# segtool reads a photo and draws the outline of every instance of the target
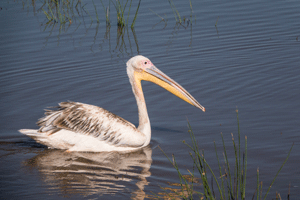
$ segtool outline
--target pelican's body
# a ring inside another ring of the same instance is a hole
[[[133,124],[114,114],[100,107],[74,102],[64,102],[60,103],[57,110],[47,110],[44,117],[40,119],[37,124],[41,127],[37,130],[27,129],[20,130],[20,132],[51,148],[64,149],[71,151],[88,151],[92,152],[113,151],[132,151],[146,146],[150,143],[151,137],[151,128],[141,84],[141,80],[151,81],[159,85],[185,101],[205,111],[205,108],[198,103],[185,89],[154,66],[148,58],[139,55],[132,58],[127,62],[127,73],[137,102],[139,115],[139,126],[136,128]]]

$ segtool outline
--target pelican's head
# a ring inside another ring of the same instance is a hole
[[[151,61],[147,58],[141,55],[136,55],[138,56],[133,57],[126,63],[127,67],[127,72],[131,80],[131,82],[133,78],[136,84],[137,82],[138,87],[142,92],[141,83],[140,85],[141,80],[150,81],[162,87],[180,98],[205,112],[205,108],[189,93],[180,85],[161,71],[155,67]]]

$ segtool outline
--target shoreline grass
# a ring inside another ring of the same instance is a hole
[[[192,178],[192,181],[187,180],[186,176],[183,175],[179,169],[174,154],[170,159],[162,149],[161,150],[178,173],[181,190],[181,192],[175,191],[175,195],[183,199],[192,199],[196,197],[200,199],[223,199],[221,200],[230,199],[246,199],[246,187],[247,165],[247,136],[245,136],[244,152],[241,151],[241,138],[238,111],[236,109],[238,132],[238,143],[236,144],[232,133],[232,143],[234,151],[234,156],[235,164],[232,170],[230,167],[228,156],[226,150],[223,134],[221,133],[223,148],[223,152],[224,162],[222,167],[217,150],[216,144],[214,141],[214,146],[217,158],[219,178],[215,173],[206,160],[204,154],[204,150],[200,150],[196,139],[189,122],[188,123],[188,132],[189,132],[192,144],[187,144],[184,140],[183,143],[188,146],[191,151],[189,154],[193,162],[192,173],[189,169],[188,171]],[[287,161],[294,145],[293,143],[285,160],[280,167],[267,190],[263,196],[262,188],[263,182],[259,180],[259,167],[257,170],[256,190],[251,198],[256,200],[266,199],[272,186],[274,183],[279,173]],[[194,191],[194,180],[198,176],[201,178],[203,187],[202,191]],[[174,198],[174,196],[164,189],[162,188],[170,198]],[[276,199],[280,198],[280,194],[276,192]],[[209,182],[208,173],[212,177]],[[155,194],[156,198],[160,199],[161,197]],[[214,184],[218,188],[214,190]]]

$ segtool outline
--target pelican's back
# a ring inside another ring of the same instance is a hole
[[[65,149],[69,149],[76,145],[78,146],[78,140],[87,140],[91,143],[98,143],[96,145],[108,145],[112,147],[124,147],[135,148],[142,147],[146,140],[145,136],[137,130],[134,125],[122,118],[100,107],[74,102],[61,102],[56,110],[46,110],[44,117],[40,119],[37,123],[40,127],[39,130],[23,129],[20,132],[34,139],[38,142],[53,148]],[[103,147],[98,147],[99,151],[103,151]],[[81,145],[84,143],[89,143],[86,141],[81,141]],[[54,139],[58,141],[53,142]]]

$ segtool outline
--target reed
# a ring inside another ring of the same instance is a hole
[[[230,199],[246,199],[246,186],[247,164],[247,137],[246,135],[243,153],[241,150],[241,138],[239,122],[238,110],[236,110],[237,117],[238,137],[238,141],[236,143],[232,133],[232,141],[234,152],[235,163],[233,169],[230,168],[229,161],[226,150],[223,134],[221,134],[223,149],[224,164],[222,168],[217,149],[217,147],[214,141],[214,145],[218,167],[218,172],[219,176],[216,175],[206,160],[204,155],[204,151],[200,150],[190,124],[188,121],[188,132],[189,132],[192,144],[187,144],[184,140],[183,143],[189,147],[191,151],[190,156],[193,163],[193,168],[192,172],[188,171],[194,181],[198,175],[202,179],[203,191],[195,191],[193,185],[193,181],[190,185],[185,175],[182,174],[177,165],[174,154],[171,159],[162,151],[172,165],[177,171],[181,188],[181,192],[177,192],[174,194],[183,199],[192,199],[196,197],[200,199],[223,199],[221,200]],[[262,182],[259,181],[259,169],[257,169],[257,183],[255,192],[252,199],[256,198],[257,200],[266,198],[279,173],[287,161],[293,148],[294,143],[291,147],[285,160],[277,172],[263,198],[262,197]],[[212,176],[210,182],[208,176],[208,175]],[[276,194],[276,198],[280,197],[280,194]],[[217,188],[215,192],[214,188],[215,184]],[[160,198],[157,194],[156,198]],[[169,196],[173,196],[170,193]],[[208,183],[211,182],[211,185]]]
[[[82,5],[80,0],[63,0],[59,1],[55,0],[44,0],[40,10],[42,10],[46,17],[48,21],[46,24],[53,23],[58,23],[63,25],[64,24],[68,22],[71,24],[73,20],[71,19],[78,19],[77,15],[83,15],[79,13],[82,12],[80,13],[84,12],[87,13],[91,20],[92,21],[93,21],[91,16],[87,10],[85,10],[85,5]],[[99,21],[98,17],[97,12],[96,13],[97,18],[97,22]],[[77,14],[73,10],[73,8],[75,8],[77,12]],[[95,8],[94,0],[93,3],[96,11],[96,6]],[[73,3],[76,2],[75,4]]]
[[[181,26],[187,29],[189,25],[192,25],[193,21],[193,17],[195,22],[196,19],[196,15],[194,15],[193,7],[192,4],[191,0],[189,0],[189,4],[191,12],[189,17],[183,16],[182,18],[173,1],[174,0],[168,0],[168,2],[172,10],[174,17],[174,18],[176,22],[176,26]],[[162,20],[161,21],[155,25],[155,26],[164,20],[165,24],[164,29],[167,25],[167,19],[166,17],[164,18],[160,15],[153,11],[154,10],[148,9]]]
[[[131,26],[132,30],[134,28],[135,22],[137,18],[138,11],[140,6],[141,0],[139,0],[139,1],[135,15],[132,23]]]
[[[112,2],[116,10],[117,14],[117,23],[118,27],[124,27],[125,25],[125,21],[124,14],[126,6],[128,2],[128,0],[126,2],[124,7],[123,3],[122,5],[121,2],[118,0],[114,3],[112,0]]]
[[[176,22],[179,22],[181,25],[182,22],[181,17],[177,9],[176,8],[174,2],[173,4],[173,0],[168,0],[169,3],[172,9]]]
[[[100,23],[98,16],[96,5],[95,6],[94,0],[92,0],[95,10],[96,17],[97,21],[97,23]],[[94,21],[92,19],[91,17],[91,21]]]
[[[106,26],[110,26],[110,0],[109,2],[109,6],[107,7],[105,7],[102,0],[101,1],[101,3],[105,14],[106,22]]]
[[[92,23],[93,21],[93,17],[85,7],[88,3],[82,4],[82,0],[63,0],[59,1],[55,0],[43,0],[43,4],[41,8],[46,17],[48,21],[47,23],[58,23],[63,24],[67,22],[72,23],[72,19],[74,18],[78,19],[78,16],[83,17],[84,12],[90,17]],[[128,22],[132,4],[133,0],[128,0],[124,1],[116,0],[117,1],[112,0],[108,0],[108,7],[105,7],[103,2],[104,1],[100,0],[105,13],[106,25],[109,26],[111,25],[110,12],[110,3],[112,3],[116,11],[117,26],[120,28],[124,27],[128,27]],[[131,28],[134,28],[141,2],[141,0],[139,0],[131,25]],[[101,23],[98,15],[98,11],[94,0],[92,2],[94,8],[94,12],[93,16],[95,16],[97,23]],[[74,7],[77,12],[72,12]]]
[[[129,15],[131,10],[132,2],[132,0],[130,2],[129,7],[128,4],[129,0],[126,1],[124,5],[122,0],[122,3],[118,0],[114,3],[114,1],[110,0],[115,8],[116,9],[117,17],[117,24],[119,28],[121,28],[127,26],[128,26]],[[138,13],[141,1],[142,0],[139,0],[135,14],[133,21],[131,25],[131,28],[135,28],[134,27],[137,17]],[[128,5],[127,18],[126,20],[125,17],[127,7]]]
[[[215,25],[216,27],[219,19],[219,16],[218,15]]]
[[[158,24],[163,21],[165,22],[165,24],[164,29],[167,25],[167,20],[166,20],[158,14],[153,11],[153,10],[149,8],[150,11],[160,18],[161,18],[161,21],[154,25],[153,27],[154,27]]]

